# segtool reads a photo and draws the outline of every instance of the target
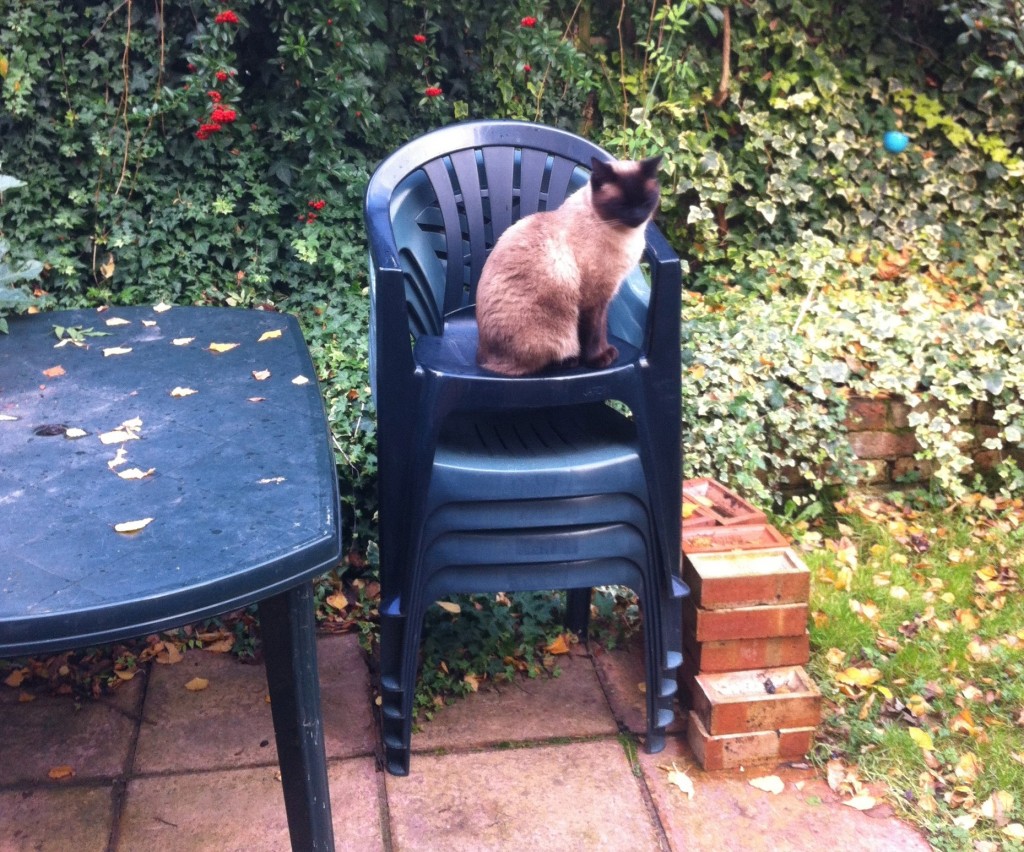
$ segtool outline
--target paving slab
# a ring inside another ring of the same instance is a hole
[[[66,786],[48,785],[20,791],[0,791],[0,848],[6,852],[105,852],[110,835],[113,817],[113,801],[111,784]]]
[[[615,738],[596,741],[444,755],[414,755],[410,776],[386,778],[393,850],[444,850],[450,852],[522,849],[615,852],[619,850],[654,852],[666,846],[622,745]]]
[[[556,677],[542,676],[532,679],[518,678],[506,684],[485,684],[479,691],[438,710],[431,720],[422,722],[412,738],[413,751],[476,748],[513,741],[536,741],[557,737],[576,738],[615,734],[618,729],[592,663],[584,649],[574,649],[574,653],[558,656],[556,664],[561,673]]]
[[[134,771],[145,774],[217,767],[231,767],[276,764],[277,758],[264,666],[241,664],[229,655],[190,649],[179,664],[154,666],[146,697]],[[329,759],[373,753],[375,740],[367,669],[355,635],[326,637],[318,642],[318,664],[320,670],[326,751]],[[206,688],[192,692],[185,686],[196,677],[208,681]]]
[[[38,690],[11,689],[0,685],[0,729],[2,733],[2,758],[0,762],[0,786],[32,781],[48,781],[48,771],[59,766],[71,766],[77,780],[111,777],[123,772],[133,739],[143,688],[144,675],[140,674],[109,695],[97,700],[87,700],[78,705],[70,697],[49,695]]]
[[[663,752],[656,755],[639,754],[639,764],[673,852],[820,852],[824,848],[835,848],[850,852],[929,852],[931,845],[909,825],[897,819],[892,809],[883,803],[864,813],[843,805],[840,799],[813,770],[771,765],[728,771],[704,772],[694,760],[684,737],[672,736]],[[784,792],[775,795],[750,786],[750,779],[775,774],[785,782]],[[670,767],[685,770],[696,790],[692,799],[667,780]]]
[[[118,852],[278,852],[290,848],[282,787],[275,767],[265,767],[144,777],[132,780],[128,785],[125,806],[121,820]],[[329,771],[336,850],[383,850],[376,766],[373,758],[365,757],[331,763]]]

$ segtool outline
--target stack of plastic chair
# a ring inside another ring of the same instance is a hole
[[[585,636],[592,587],[619,584],[634,589],[641,601],[647,687],[647,750],[663,749],[681,659],[681,599],[689,592],[680,579],[680,262],[654,224],[648,226],[646,252],[649,280],[638,268],[626,279],[609,312],[609,340],[619,349],[618,359],[605,369],[573,368],[513,379],[486,372],[476,365],[475,287],[488,252],[505,228],[529,213],[554,208],[589,179],[590,158],[611,159],[602,149],[570,133],[521,121],[479,121],[447,126],[408,143],[380,164],[367,189],[366,214],[371,256],[371,380],[377,412],[381,578],[381,679],[383,736],[388,771],[407,775],[420,638],[425,608],[438,598],[457,593],[568,589],[567,624]]]

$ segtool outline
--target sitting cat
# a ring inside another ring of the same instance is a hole
[[[550,366],[575,366],[581,361],[591,368],[604,368],[615,360],[619,351],[607,341],[607,308],[627,273],[639,262],[645,244],[644,229],[659,203],[658,156],[640,161],[593,161],[590,181],[555,210],[532,214],[518,221],[500,236],[483,268],[476,293],[476,316],[479,328],[478,363],[483,369],[510,376],[533,374]]]

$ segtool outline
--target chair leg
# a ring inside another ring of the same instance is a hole
[[[588,587],[568,589],[564,622],[566,628],[574,633],[583,641],[587,641],[592,593],[592,589]]]
[[[316,654],[315,623],[311,583],[304,584],[260,602],[259,608],[269,693],[292,849],[333,851],[334,846]]]

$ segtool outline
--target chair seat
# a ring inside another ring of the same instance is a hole
[[[503,376],[480,368],[475,360],[479,338],[474,306],[470,306],[454,312],[445,319],[443,336],[431,335],[421,335],[417,340],[414,350],[414,357],[418,365],[431,372],[459,378],[515,382],[522,379]],[[609,335],[609,341],[619,349],[618,358],[607,369],[611,370],[634,363],[640,358],[641,353],[637,347],[614,335]],[[593,372],[589,367],[580,366],[572,368],[550,368],[537,375],[546,377],[587,375]]]

